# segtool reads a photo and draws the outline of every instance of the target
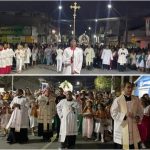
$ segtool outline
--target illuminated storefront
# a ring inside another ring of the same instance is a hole
[[[150,96],[150,76],[142,76],[138,78],[134,83],[136,84],[136,88],[134,92],[135,95],[141,97],[144,95],[142,94],[149,94]]]

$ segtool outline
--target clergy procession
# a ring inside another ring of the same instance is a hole
[[[89,91],[81,90],[78,94],[70,91],[65,91],[59,87],[54,93],[54,90],[48,86],[42,89],[37,90],[33,92],[28,88],[15,91],[4,92],[0,94],[0,110],[1,136],[7,137],[6,138],[7,143],[12,144],[19,143],[24,144],[30,141],[29,135],[33,137],[39,136],[43,142],[50,142],[53,138],[60,143],[60,148],[65,148],[69,149],[76,148],[76,142],[80,136],[87,144],[89,141],[98,142],[99,145],[110,142],[114,143],[113,149],[139,149],[150,148],[148,144],[150,141],[150,97],[146,92],[140,99],[136,96],[132,95],[133,86],[134,85],[127,81],[119,92],[112,93],[105,91]]]
[[[23,43],[25,44],[20,43],[15,45],[7,43],[0,43],[0,74],[9,74],[15,73],[19,74],[27,70],[34,69],[38,69],[39,66],[46,67],[46,70],[50,70],[54,68],[56,74],[69,74],[67,75],[76,74],[80,74],[83,69],[91,72],[95,69],[99,69],[101,73],[104,70],[109,71],[113,70],[121,72],[136,71],[143,73],[149,73],[150,69],[150,50],[147,48],[143,49],[137,48],[126,48],[124,44],[120,45],[113,46],[109,44],[103,44],[83,43],[78,42],[78,40],[74,38],[71,38],[68,44],[59,43],[45,44],[31,44]]]

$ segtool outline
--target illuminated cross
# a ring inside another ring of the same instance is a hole
[[[80,9],[80,6],[77,6],[77,5],[76,1],[73,6],[71,4],[70,8],[74,10],[74,15],[73,13],[74,21],[74,27],[73,34],[75,38],[75,30],[76,18],[76,13],[77,9]]]

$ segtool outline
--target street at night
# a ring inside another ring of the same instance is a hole
[[[12,66],[16,74],[31,74],[36,72],[40,74],[65,74],[69,75],[74,74],[98,74],[102,72],[102,74],[107,73],[106,71],[99,71],[95,68],[99,68],[115,74],[118,72],[122,74],[135,74],[140,73],[148,74],[150,70],[150,50],[149,52],[150,45],[149,40],[150,42],[150,13],[149,9],[150,3],[149,1],[105,1],[79,1],[75,2],[65,1],[58,2],[58,1],[37,1],[29,2],[14,1],[10,2],[0,2],[0,16],[1,20],[0,27],[0,38],[1,60],[0,65],[1,67],[0,74],[12,74]],[[40,67],[36,67],[36,65],[43,65],[43,68],[48,68],[45,66],[56,66],[51,68],[46,70],[41,70]],[[84,68],[89,70],[93,69],[93,73],[89,71],[85,71]],[[31,69],[27,66],[32,66],[37,69]],[[22,70],[27,69],[27,72]],[[56,69],[56,72],[51,71]]]
[[[67,99],[69,103],[73,102],[77,104],[78,112],[73,109],[71,112],[75,115],[74,122],[68,122],[77,125],[77,132],[72,133],[76,135],[76,141],[72,148],[79,149],[115,149],[114,138],[115,127],[114,124],[116,120],[112,118],[113,117],[113,112],[114,102],[123,96],[122,92],[126,92],[126,87],[127,85],[131,87],[130,94],[132,94],[133,103],[139,102],[138,110],[142,114],[139,109],[144,107],[145,111],[148,110],[149,106],[150,78],[149,76],[55,76],[7,76],[3,77],[0,77],[0,86],[1,84],[0,93],[1,97],[0,101],[1,115],[1,119],[0,142],[1,142],[0,149],[62,149],[64,148],[61,141],[61,129],[58,130],[58,123],[57,112],[59,114],[62,109],[59,109],[61,103]],[[149,124],[145,124],[145,118],[149,119],[146,112],[145,112],[140,122],[136,123],[137,127],[138,127],[136,131],[142,140],[139,143],[141,148],[150,148],[149,139]],[[27,124],[25,133],[13,131],[13,124],[9,122],[13,120],[12,116],[15,117],[14,112],[19,108],[18,114],[22,110],[29,112],[24,114],[22,122]],[[50,125],[50,129],[46,130],[41,134],[42,129],[40,126],[41,123],[40,112],[46,112],[42,115],[46,116],[50,110],[50,120],[46,119],[47,123]],[[18,105],[14,104],[12,109],[10,109],[16,99],[27,101],[26,102],[25,106]],[[86,116],[87,112],[85,112],[86,106],[89,101],[92,105],[89,107],[91,110],[91,117]],[[97,132],[97,123],[102,123],[101,124],[101,130]],[[69,91],[72,95],[72,100],[68,99],[67,94]],[[103,111],[104,115],[97,116],[96,113],[99,111]],[[91,118],[89,124],[85,124],[87,117]],[[24,93],[22,96],[17,96],[19,91]],[[27,136],[27,139],[21,139],[22,136]],[[63,118],[61,118],[60,124],[63,124]],[[18,134],[24,134],[18,139],[16,138],[20,135]],[[146,108],[144,102],[148,102]],[[59,101],[60,96],[64,98]],[[98,116],[101,119],[97,122]],[[132,100],[126,103],[132,103]],[[66,109],[67,105],[65,105],[64,109]],[[101,106],[101,110],[97,109]],[[47,96],[49,99],[47,102]]]
[[[33,75],[31,74],[37,75],[35,74],[42,75],[44,73],[46,75],[51,75],[49,74],[55,75],[55,74],[59,75],[63,75],[63,73],[61,72],[57,73],[56,68],[55,66],[54,66],[38,65],[37,66],[28,68],[29,69],[23,70],[21,74],[24,75]],[[81,75],[85,75],[89,74],[96,75],[100,75],[100,74],[104,75],[106,74],[111,75],[115,74],[114,75],[126,74],[126,75],[130,74],[133,75],[131,74],[135,75],[142,74],[140,75],[144,74],[141,72],[135,71],[137,70],[132,70],[128,69],[128,70],[124,72],[120,72],[117,70],[104,70],[99,68],[98,70],[98,68],[94,68],[90,70],[88,70],[84,68],[84,69],[81,70]],[[17,74],[15,70],[14,71],[13,69],[12,74],[17,75],[20,75],[18,74]],[[147,74],[146,72],[145,74]]]
[[[41,138],[40,138],[36,136],[32,137],[34,136],[31,135],[29,136],[30,140],[28,143],[24,144],[19,144],[11,145],[6,143],[6,138],[2,137],[0,137],[0,141],[2,146],[0,146],[1,149],[60,149],[60,143],[55,140],[56,136],[55,138],[55,135],[51,142],[42,142]],[[78,135],[77,142],[75,149],[114,149],[114,146],[112,141],[110,142],[104,143],[99,142],[101,141],[95,142],[94,140],[88,141],[83,140],[80,135],[79,137]]]
[[[0,1],[0,149],[67,149],[122,149],[126,150],[133,149],[150,149],[150,1],[117,1],[112,0],[98,1],[37,1]]]

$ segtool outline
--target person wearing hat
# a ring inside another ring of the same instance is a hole
[[[64,66],[63,70],[63,74],[80,74],[81,68],[82,68],[83,58],[83,50],[81,48],[77,47],[77,40],[74,38],[73,38],[69,40],[70,47],[68,47],[64,50],[63,57],[63,62]]]

